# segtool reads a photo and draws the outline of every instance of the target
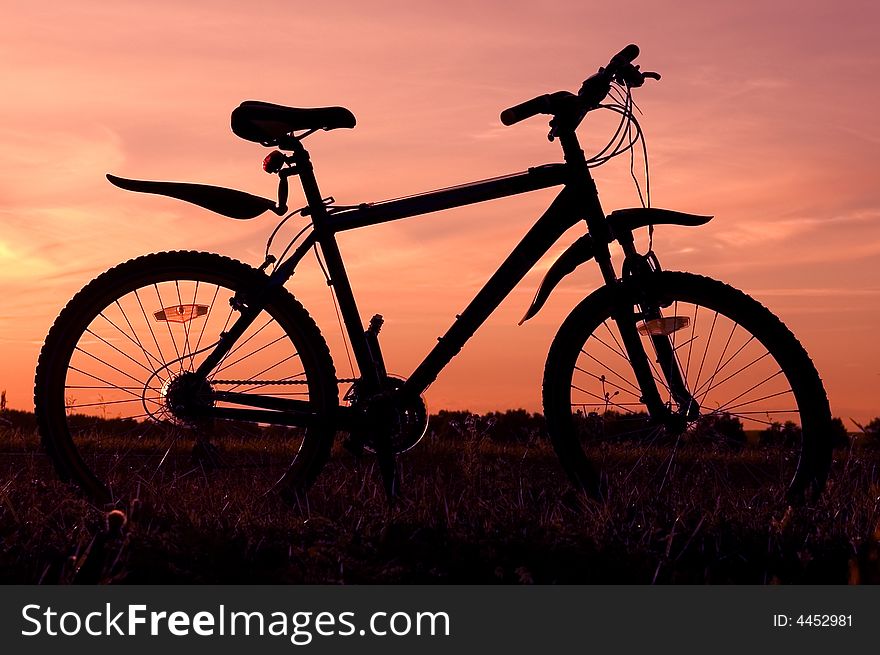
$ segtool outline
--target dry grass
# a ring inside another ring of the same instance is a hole
[[[458,438],[447,442],[431,436],[401,459],[403,498],[389,510],[369,457],[359,462],[338,451],[309,497],[309,507],[296,512],[272,495],[255,497],[250,489],[219,484],[191,498],[176,498],[160,490],[141,489],[123,517],[89,505],[75,490],[59,482],[32,432],[0,428],[0,581],[8,583],[61,582],[191,583],[811,583],[880,582],[880,455],[873,449],[836,450],[831,483],[821,500],[811,507],[757,509],[754,503],[715,508],[700,492],[632,495],[618,494],[601,504],[586,502],[571,494],[551,449],[537,436],[515,443],[497,443],[475,428],[467,430]]]

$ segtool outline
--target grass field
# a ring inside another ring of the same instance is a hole
[[[880,583],[880,451],[858,447],[836,450],[831,480],[823,497],[811,506],[795,508],[776,506],[766,509],[746,499],[738,506],[712,507],[703,488],[662,494],[634,483],[632,493],[611,495],[604,503],[587,502],[572,494],[552,450],[537,432],[508,441],[489,438],[480,429],[464,429],[453,438],[442,439],[430,432],[419,446],[401,457],[403,498],[392,509],[388,507],[369,456],[359,462],[339,448],[301,511],[286,506],[273,494],[260,496],[245,486],[219,483],[185,499],[143,488],[123,516],[89,505],[76,489],[60,483],[32,430],[0,426],[0,582],[9,583],[480,583]],[[641,456],[637,445],[607,453],[610,462]],[[749,447],[742,456],[765,457],[760,449]]]

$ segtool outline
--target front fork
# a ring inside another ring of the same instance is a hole
[[[638,324],[662,318],[661,304],[650,279],[661,269],[653,250],[642,256],[636,251],[632,231],[615,229],[604,216],[595,185],[576,137],[573,133],[560,135],[566,162],[578,169],[585,185],[584,203],[586,208],[584,219],[597,247],[594,256],[607,284],[633,285],[637,292],[635,302],[628,292],[617,294],[618,304],[613,310],[612,318],[616,322],[642,395],[640,400],[646,405],[652,418],[670,427],[682,429],[688,422],[699,417],[699,405],[687,389],[669,334],[649,334],[657,359],[660,374],[656,377],[639,333]],[[620,244],[625,255],[622,279],[617,279],[607,244],[615,240]],[[678,409],[674,410],[661,396],[657,386],[658,382],[667,387]],[[641,308],[637,316],[634,310],[635,303]]]
[[[671,334],[680,327],[677,323],[678,317],[665,317],[671,321],[668,325],[663,320],[662,310],[664,306],[652,280],[660,270],[659,262],[653,252],[641,255],[625,247],[628,251],[624,263],[622,280],[618,283],[634,290],[632,295],[628,289],[618,296],[620,301],[613,314],[642,395],[640,400],[645,403],[652,418],[679,430],[700,416],[700,406],[688,388],[677,357]],[[656,367],[650,361],[651,353],[646,352],[639,326],[651,342],[656,361]],[[664,401],[658,388],[658,383],[666,388],[677,408]]]

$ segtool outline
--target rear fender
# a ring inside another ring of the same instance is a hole
[[[272,200],[237,190],[214,186],[199,184],[172,182],[133,180],[106,174],[107,179],[117,187],[130,191],[163,195],[188,202],[225,216],[236,219],[252,219],[268,210],[276,210],[276,203]]]

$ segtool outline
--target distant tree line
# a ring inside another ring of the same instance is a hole
[[[442,410],[430,416],[428,434],[436,437],[449,439],[478,437],[500,442],[527,442],[545,435],[545,421],[542,414],[529,412],[521,408],[500,412],[476,413],[465,410]],[[600,414],[595,412],[575,414],[576,428],[584,438],[615,441],[640,439],[650,432],[654,438],[656,430],[646,413],[621,413],[611,410]],[[740,420],[728,414],[721,413],[704,417],[695,429],[688,432],[688,439],[724,444],[733,447],[741,447],[751,443]],[[757,446],[794,446],[800,439],[800,427],[791,421],[783,423],[774,422],[757,434]],[[8,409],[5,391],[0,394],[0,426],[27,432],[36,431],[36,422],[33,412]],[[853,421],[861,433],[857,441],[859,446],[880,449],[880,416],[863,425]],[[93,416],[73,417],[71,422],[86,421],[91,425],[100,424],[100,429],[112,432],[125,432],[131,430],[133,423],[130,419],[98,419]],[[235,424],[234,429],[240,435],[249,434],[267,436],[289,432],[295,429],[276,426],[261,427],[247,424]],[[850,446],[850,436],[842,419],[836,416],[832,421],[832,443],[836,449]]]
[[[545,423],[543,415],[539,413],[531,413],[523,409],[515,409],[502,412],[491,412],[484,414],[479,414],[468,411],[454,410],[442,410],[430,416],[428,426],[428,433],[437,437],[453,439],[476,436],[496,441],[525,442],[544,435]]]
[[[545,427],[544,417],[539,413],[531,413],[523,409],[481,414],[465,411],[442,410],[430,416],[428,433],[438,438],[462,438],[475,436],[501,442],[524,442],[544,435]],[[689,442],[713,443],[733,448],[749,445],[787,447],[795,446],[801,438],[801,427],[792,422],[773,422],[750,440],[742,423],[737,417],[724,413],[705,416],[687,435]],[[655,441],[663,439],[646,413],[621,413],[611,410],[601,413],[575,413],[576,429],[583,438],[602,441],[635,441],[649,437]],[[858,438],[858,446],[880,448],[880,416],[863,426],[856,423],[862,433]],[[851,445],[850,436],[842,419],[836,416],[832,421],[831,441],[834,448],[845,448]]]

